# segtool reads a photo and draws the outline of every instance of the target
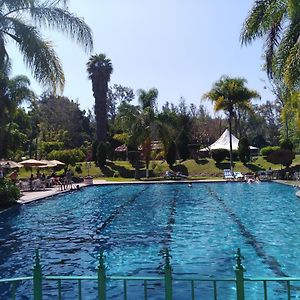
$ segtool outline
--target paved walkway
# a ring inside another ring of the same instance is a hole
[[[61,190],[57,187],[52,187],[54,188],[46,188],[45,190],[35,191],[30,191],[22,192],[22,196],[21,197],[18,201],[18,203],[23,204],[29,203],[33,201],[39,200],[44,198],[56,195],[61,193],[68,192],[71,190],[69,188],[65,190]],[[105,180],[94,180],[94,185],[97,185],[107,183]],[[84,183],[79,183],[78,185],[81,187],[88,186]],[[75,188],[76,186],[78,184],[75,184]],[[74,188],[74,183],[73,186]]]

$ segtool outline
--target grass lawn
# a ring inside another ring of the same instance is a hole
[[[190,179],[219,179],[223,178],[223,170],[230,167],[229,161],[224,161],[218,164],[210,158],[204,158],[206,159],[193,160],[189,160],[182,162],[178,161],[173,167],[169,168],[168,164],[164,161],[151,161],[150,166],[150,170],[151,178],[148,180],[161,180],[164,176],[165,172],[170,169],[175,172],[180,172],[189,176]],[[77,173],[74,166],[70,167],[75,176],[80,176],[84,177],[90,175],[97,179],[104,179],[110,181],[133,181],[135,176],[135,168],[127,161],[108,161],[106,166],[101,169],[92,162],[89,168],[85,162],[77,163],[77,168],[80,166],[82,173]],[[234,170],[244,173],[250,172],[254,172],[271,168],[275,170],[281,169],[281,166],[272,164],[266,161],[262,156],[253,158],[253,160],[245,165],[238,161],[234,163]],[[26,178],[30,177],[31,171],[30,169],[20,168],[19,178]],[[138,172],[138,176],[143,180],[146,180],[145,175],[145,168],[144,164],[140,164]],[[297,155],[293,162],[293,166],[300,164],[300,155]],[[44,171],[47,176],[52,173],[52,169],[40,169],[41,174]],[[63,169],[57,172],[58,175],[63,174],[64,170]],[[36,175],[36,169],[33,167],[33,174]]]

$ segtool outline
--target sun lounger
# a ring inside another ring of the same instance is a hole
[[[224,172],[224,179],[229,180],[234,180],[234,178],[233,174],[232,174],[230,169],[225,169],[223,170]]]
[[[244,175],[240,172],[234,172],[234,178],[238,181],[243,181],[244,179]]]

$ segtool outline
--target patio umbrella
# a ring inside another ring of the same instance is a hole
[[[0,163],[0,167],[10,169],[14,169],[23,167],[24,166],[20,164],[10,160],[1,160]]]
[[[57,160],[52,160],[48,162],[55,164],[55,166],[63,166],[66,164],[62,162]]]
[[[18,163],[26,167],[33,167],[44,166],[48,164],[46,163],[38,160],[32,159],[28,159],[30,160],[25,160]]]
[[[53,168],[57,166],[57,164],[51,161],[45,160],[41,160],[41,162],[46,163],[46,165],[38,166],[38,168]]]

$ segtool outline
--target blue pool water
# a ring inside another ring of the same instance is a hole
[[[195,184],[191,188],[186,184],[149,184],[96,186],[11,209],[0,214],[0,272],[2,278],[17,276],[31,275],[34,250],[39,247],[42,257],[43,273],[47,275],[96,275],[97,255],[100,249],[105,250],[108,275],[161,275],[163,270],[163,250],[167,248],[171,252],[173,272],[176,276],[225,277],[234,277],[233,267],[235,263],[234,254],[239,246],[245,258],[244,264],[247,270],[245,276],[274,277],[292,276],[300,278],[300,245],[298,236],[300,231],[300,200],[296,197],[294,188],[274,183],[247,184],[243,183],[227,183]],[[190,299],[190,286],[175,282],[174,289],[175,299]],[[219,299],[235,299],[235,288],[230,282],[219,287]],[[262,283],[247,284],[248,299],[262,299]],[[283,286],[276,283],[270,285],[269,299],[287,299]],[[196,285],[196,299],[211,299],[211,288],[205,283]],[[163,286],[155,282],[149,289],[149,299],[164,299]],[[124,290],[117,284],[109,284],[108,289],[108,299],[120,299]],[[83,288],[84,299],[96,299],[96,291],[94,283],[87,283]],[[137,283],[128,288],[129,299],[139,299],[143,289]],[[18,287],[19,299],[33,299],[29,291],[29,282]],[[64,289],[64,299],[75,299],[76,289],[72,284],[65,284]],[[44,299],[55,299],[54,286],[48,285]],[[0,299],[7,299],[10,292],[4,283],[0,288]],[[295,299],[300,299],[300,292],[295,287],[292,292]]]

